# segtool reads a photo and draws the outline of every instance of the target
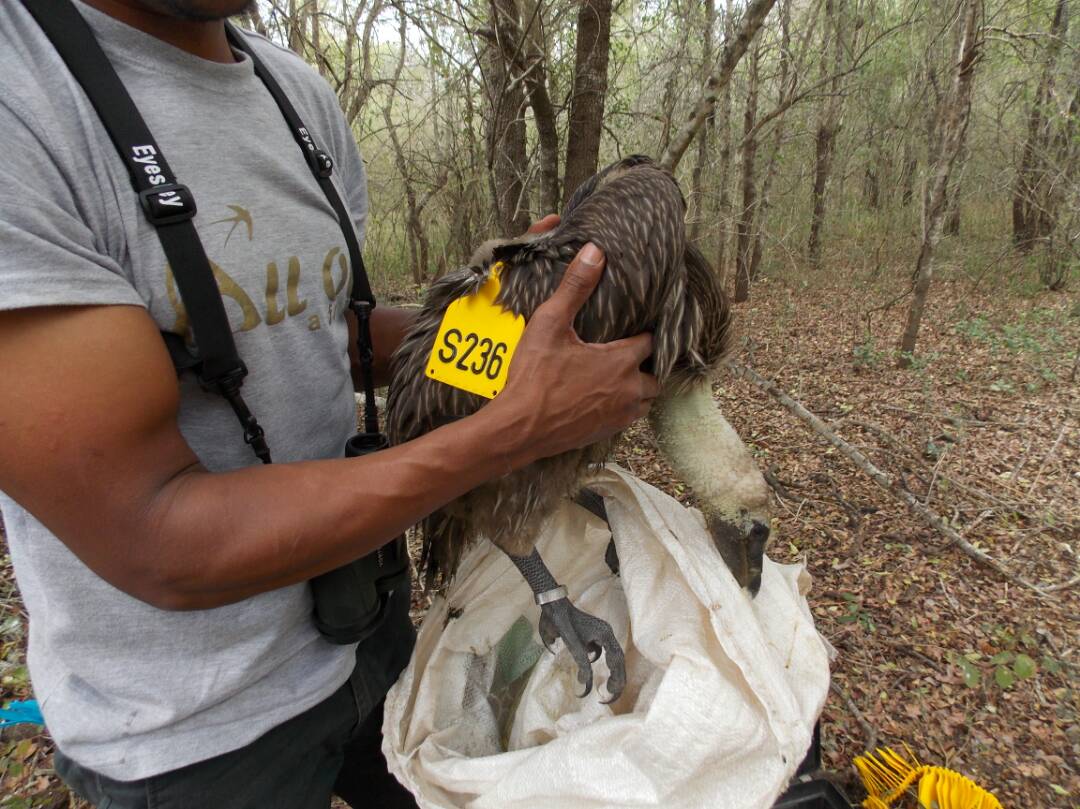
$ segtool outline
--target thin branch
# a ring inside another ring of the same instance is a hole
[[[720,91],[730,82],[732,74],[777,0],[751,0],[741,19],[739,28],[731,39],[725,42],[720,61],[716,69],[709,75],[701,97],[683,128],[671,140],[659,164],[673,172],[701,127],[715,108]]]
[[[813,431],[824,438],[883,489],[905,504],[911,511],[940,532],[972,559],[994,570],[1010,581],[1032,590],[1044,598],[1048,594],[1044,589],[1023,579],[1003,564],[965,539],[940,516],[924,505],[906,489],[896,483],[884,472],[876,466],[862,453],[842,438],[819,418],[771,381],[761,376],[749,367],[730,361],[726,364],[736,374],[770,395],[811,427]]]

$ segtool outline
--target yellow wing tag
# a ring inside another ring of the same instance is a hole
[[[492,399],[504,388],[511,359],[525,327],[525,318],[513,314],[495,302],[500,288],[499,274],[503,265],[498,264],[493,267],[489,278],[474,294],[458,299],[449,305],[442,320],[426,369],[426,376],[454,387]]]

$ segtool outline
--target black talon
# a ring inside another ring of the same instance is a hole
[[[566,588],[559,585],[535,549],[527,556],[508,555],[528,583],[541,607],[541,615],[538,628],[541,639],[548,651],[553,651],[552,646],[557,638],[562,639],[578,667],[578,679],[586,688],[579,698],[587,696],[592,690],[592,664],[604,655],[609,671],[608,688],[613,700],[618,698],[626,684],[625,657],[609,623],[576,608],[566,596]]]
[[[542,641],[548,646],[557,637],[562,639],[578,667],[578,679],[585,687],[579,698],[583,698],[591,692],[593,683],[592,664],[604,654],[610,673],[608,688],[612,698],[604,703],[618,699],[625,685],[625,659],[621,648],[608,623],[577,608],[565,597],[542,605],[539,629]]]

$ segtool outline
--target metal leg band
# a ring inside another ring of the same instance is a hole
[[[564,599],[568,597],[568,592],[565,586],[560,585],[544,592],[536,593],[534,596],[536,604],[540,606],[559,600]]]

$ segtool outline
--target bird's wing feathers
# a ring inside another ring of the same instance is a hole
[[[554,292],[569,261],[588,240],[597,244],[606,254],[606,268],[599,285],[577,317],[574,327],[586,342],[609,342],[648,330],[654,332],[654,370],[662,381],[674,366],[680,352],[679,326],[684,310],[684,283],[681,270],[685,241],[683,221],[685,211],[681,193],[671,175],[648,164],[639,163],[620,172],[603,173],[592,194],[577,199],[558,228],[507,259],[500,302],[526,318]]]

